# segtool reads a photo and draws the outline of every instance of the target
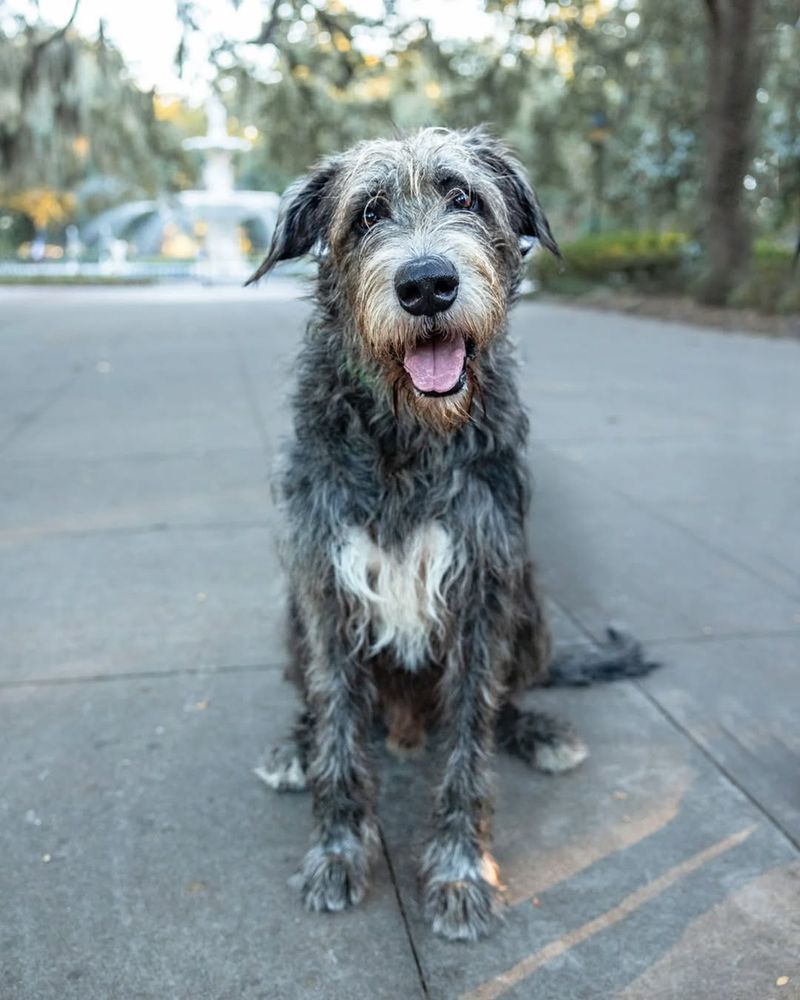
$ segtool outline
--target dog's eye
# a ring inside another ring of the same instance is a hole
[[[462,189],[457,189],[451,196],[449,202],[449,206],[460,211],[476,211],[478,207],[478,200],[475,195]]]
[[[379,199],[372,199],[365,207],[362,213],[361,220],[361,228],[365,231],[372,228],[381,221],[389,216],[389,212],[388,207],[385,202]]]

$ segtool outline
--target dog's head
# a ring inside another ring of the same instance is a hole
[[[320,292],[325,306],[341,326],[357,362],[379,372],[392,392],[417,416],[443,431],[466,420],[480,373],[481,354],[505,326],[507,307],[520,279],[523,257],[537,240],[553,254],[560,254],[545,216],[519,162],[482,128],[461,132],[429,127],[406,139],[363,142],[346,153],[327,158],[285,192],[268,256],[251,280],[256,280],[279,262],[317,249],[320,259]]]

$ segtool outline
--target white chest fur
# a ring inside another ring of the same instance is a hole
[[[449,535],[439,523],[431,522],[419,527],[406,541],[400,549],[387,551],[375,544],[362,528],[350,528],[334,554],[336,570],[340,585],[356,598],[357,631],[373,653],[390,647],[407,669],[415,669],[424,664],[430,652],[431,638],[444,629],[444,605],[443,584],[455,557]]]

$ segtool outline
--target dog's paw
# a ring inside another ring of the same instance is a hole
[[[497,917],[500,894],[499,875],[496,863],[488,852],[474,861],[457,849],[434,842],[429,849],[423,871],[425,890],[424,900],[426,913],[435,933],[451,941],[475,941],[489,933]]]
[[[475,941],[488,934],[494,923],[496,914],[495,889],[483,879],[445,882],[430,886],[426,894],[426,911],[435,933],[451,941]]]
[[[533,766],[538,770],[548,774],[554,774],[569,771],[580,765],[589,755],[589,751],[585,743],[574,733],[567,731],[558,738],[536,744],[533,756]]]
[[[301,893],[304,906],[312,912],[337,912],[362,902],[367,886],[367,855],[363,847],[344,844],[338,849],[327,848],[317,845],[309,850],[303,863]]]
[[[292,742],[275,747],[271,750],[262,763],[254,769],[255,775],[269,787],[276,791],[304,791],[307,787],[306,775],[296,747]]]
[[[565,772],[574,769],[590,755],[587,747],[568,723],[556,717],[533,710],[521,709],[510,703],[502,709],[497,725],[499,745],[538,770],[550,774]]]

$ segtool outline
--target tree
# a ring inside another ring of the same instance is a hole
[[[192,163],[180,146],[181,132],[157,116],[152,93],[144,93],[134,83],[119,52],[106,40],[101,23],[96,40],[85,39],[73,28],[77,2],[69,19],[59,29],[21,15],[4,19],[0,28],[0,195],[7,207],[29,206],[39,221],[60,222],[64,212],[45,211],[45,206],[68,205],[64,192],[76,192],[90,179],[105,179],[114,200],[178,187],[191,181]],[[26,198],[13,197],[27,191]]]
[[[744,177],[752,152],[752,124],[758,84],[764,60],[763,47],[764,40],[763,7],[761,0],[703,0],[707,14],[707,100],[705,142],[706,169],[704,211],[705,270],[699,288],[699,298],[708,304],[721,305],[726,303],[732,289],[745,272],[750,259],[751,227],[744,209]]]

